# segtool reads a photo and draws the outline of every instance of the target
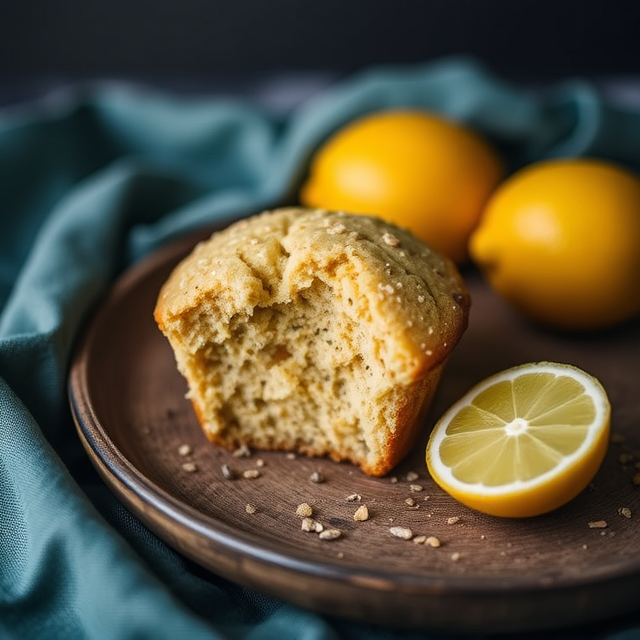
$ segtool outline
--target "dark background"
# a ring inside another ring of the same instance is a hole
[[[4,0],[0,2],[0,75],[5,76],[62,75],[78,76],[113,75],[198,76],[279,71],[285,69],[325,69],[350,71],[370,64],[419,61],[449,54],[468,53],[478,55],[502,74],[531,77],[636,72],[640,70],[640,2],[634,0],[317,0],[121,0]]]
[[[543,81],[570,76],[627,76],[640,74],[640,0],[317,0],[99,0],[0,0],[0,86],[18,91],[38,83],[89,78],[128,78],[169,83],[203,83],[283,73],[317,71],[347,74],[370,65],[422,62],[450,55],[473,55],[502,76],[521,81]]]

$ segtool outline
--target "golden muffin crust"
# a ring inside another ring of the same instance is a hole
[[[175,269],[160,292],[154,318],[172,346],[179,369],[188,382],[189,395],[205,433],[214,442],[230,448],[243,444],[252,448],[288,450],[352,461],[371,475],[384,475],[406,454],[419,430],[418,417],[435,392],[445,361],[467,327],[469,295],[456,267],[408,232],[373,217],[299,208],[282,208],[241,220],[198,245]]]

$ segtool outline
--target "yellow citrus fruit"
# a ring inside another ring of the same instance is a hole
[[[604,161],[570,159],[540,162],[525,168],[503,182],[490,199],[479,224],[470,238],[470,254],[494,289],[515,307],[532,319],[553,327],[569,330],[587,330],[600,329],[627,320],[640,312],[640,179],[629,171]]]
[[[312,159],[309,176],[299,192],[302,205],[326,209],[375,214],[412,232],[435,249],[459,263],[467,259],[468,239],[489,196],[503,176],[502,162],[490,145],[471,129],[439,116],[420,110],[392,110],[377,112],[353,121],[338,131],[319,148]]]
[[[427,467],[437,484],[463,504],[487,514],[505,517],[531,517],[554,510],[576,497],[591,482],[602,462],[608,446],[610,422],[610,406],[606,392],[598,380],[580,369],[571,365],[543,362],[525,364],[495,374],[474,387],[446,412],[433,429],[426,450]]]

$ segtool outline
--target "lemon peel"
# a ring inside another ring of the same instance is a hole
[[[608,446],[611,407],[605,390],[597,379],[575,366],[561,363],[539,362],[520,365],[495,374],[480,382],[449,408],[433,428],[426,449],[426,463],[432,477],[439,486],[463,504],[487,514],[504,517],[531,517],[557,509],[577,496],[593,479],[603,460]]]

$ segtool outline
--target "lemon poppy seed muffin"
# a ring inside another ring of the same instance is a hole
[[[188,394],[205,434],[212,442],[231,449],[243,445],[257,449],[283,450],[353,462],[369,475],[385,475],[405,456],[419,432],[420,413],[428,407],[450,353],[468,326],[469,295],[455,266],[406,231],[368,216],[299,208],[284,208],[266,212],[236,223],[199,244],[174,270],[160,292],[155,311],[156,323],[172,345],[178,368],[188,382]]]

